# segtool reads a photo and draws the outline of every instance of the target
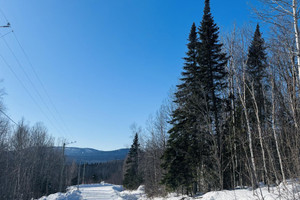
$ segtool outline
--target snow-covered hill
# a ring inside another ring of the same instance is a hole
[[[179,200],[183,199],[188,200],[198,199],[205,200],[258,200],[262,199],[267,200],[300,200],[300,185],[292,182],[288,182],[287,186],[282,184],[277,187],[271,187],[269,193],[267,187],[263,187],[254,191],[247,189],[243,189],[218,191],[208,192],[202,196],[194,197],[190,197],[173,194],[163,198],[152,198],[152,200]],[[84,185],[80,185],[78,191],[76,186],[69,187],[67,193],[58,193],[50,195],[47,197],[43,197],[38,200],[145,200],[149,199],[145,194],[143,186],[141,186],[135,191],[123,191],[122,186],[109,184],[105,183],[100,184]]]
[[[82,162],[83,163],[95,163],[106,162],[116,160],[121,160],[125,159],[129,151],[129,149],[120,149],[112,151],[102,151],[90,148],[84,148],[70,147],[66,147],[65,152],[66,158],[67,156],[68,161],[74,161],[78,163]],[[60,148],[62,147],[57,147]]]

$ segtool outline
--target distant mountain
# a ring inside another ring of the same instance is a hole
[[[90,148],[84,148],[70,147],[66,147],[65,152],[65,153],[67,160],[71,162],[74,161],[77,163],[93,163],[106,162],[116,160],[121,160],[125,159],[129,151],[129,149],[122,149],[111,151],[102,151]]]

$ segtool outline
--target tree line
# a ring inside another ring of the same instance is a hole
[[[23,119],[16,127],[12,125],[4,118],[0,118],[0,189],[0,198],[9,200],[12,199],[28,199],[41,197],[41,196],[57,192],[71,183],[72,176],[77,175],[71,170],[71,166],[63,167],[67,164],[64,161],[63,155],[60,149],[54,147],[54,138],[49,135],[46,128],[39,122],[32,127],[26,124]],[[61,175],[61,169],[65,169]]]
[[[123,181],[122,174],[124,160],[113,160],[115,161],[111,161],[100,163],[85,163],[80,165],[80,171],[78,175],[77,173],[77,176],[73,178],[72,183],[71,185],[82,184],[88,184],[99,183],[103,181],[107,183],[119,185],[122,185]],[[80,179],[78,181],[78,177],[79,175]]]
[[[3,116],[0,120],[0,199],[11,200],[23,200],[42,197],[42,196],[65,191],[67,186],[80,184],[99,183],[102,181],[122,185],[122,174],[123,160],[110,161],[106,163],[78,164],[74,162],[66,161],[62,148],[55,146],[55,139],[47,133],[47,129],[42,123],[38,123],[31,127],[22,120],[18,125],[14,126]]]
[[[259,23],[253,31],[247,27],[239,28],[235,27],[230,33],[219,35],[219,29],[214,20],[211,12],[209,0],[205,0],[203,16],[199,26],[193,23],[189,34],[186,54],[180,81],[172,95],[171,100],[164,104],[155,117],[150,120],[144,132],[147,137],[137,145],[133,145],[131,149],[138,148],[137,154],[130,154],[125,166],[127,170],[124,177],[133,176],[128,169],[133,168],[137,169],[135,174],[142,178],[135,179],[138,183],[123,185],[130,189],[134,189],[140,184],[145,184],[145,190],[151,196],[164,194],[168,191],[178,191],[189,195],[213,190],[232,189],[242,186],[249,186],[255,189],[262,183],[268,185],[285,184],[288,178],[296,181],[300,173],[300,141],[299,134],[300,100],[299,96],[300,76],[300,52],[298,23],[299,15],[299,5],[297,0],[260,0],[260,8],[254,8],[257,17],[264,21],[269,35],[264,39]]]

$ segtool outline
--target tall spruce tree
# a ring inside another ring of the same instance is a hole
[[[128,156],[126,160],[126,164],[125,167],[126,171],[124,176],[123,185],[126,189],[132,190],[136,189],[141,185],[143,181],[141,173],[139,170],[139,162],[140,146],[138,138],[138,134],[136,133],[132,144],[128,154]]]
[[[261,153],[261,156],[263,160],[262,165],[257,165],[258,168],[263,168],[263,172],[257,174],[257,178],[269,184],[270,183],[268,170],[266,158],[266,154],[264,144],[267,142],[266,137],[263,137],[263,131],[265,134],[269,127],[269,119],[271,119],[269,111],[270,102],[267,96],[269,85],[267,77],[267,59],[266,48],[260,30],[259,24],[257,24],[255,32],[252,40],[248,50],[248,56],[246,70],[247,78],[246,83],[248,88],[246,91],[247,99],[246,103],[251,125],[251,127],[257,135],[259,140],[254,140],[253,142],[255,147],[261,147],[256,149],[257,153]]]
[[[225,105],[224,104],[226,99],[224,95],[227,87],[227,78],[226,80],[227,72],[225,68],[228,59],[225,53],[222,52],[222,48],[223,44],[220,43],[218,39],[219,29],[215,23],[211,14],[210,7],[210,0],[205,0],[205,5],[203,18],[201,24],[198,31],[200,38],[198,47],[198,51],[197,62],[199,66],[200,70],[199,78],[203,85],[206,93],[206,98],[208,109],[208,115],[213,126],[211,134],[216,138],[216,148],[215,148],[217,156],[216,160],[217,164],[217,168],[219,181],[218,189],[223,189],[224,180],[223,173],[224,167],[223,165],[225,161],[223,149],[224,145],[224,135],[223,128],[220,121],[221,117],[221,113],[223,113]]]
[[[199,181],[199,175],[209,170],[210,176],[214,180],[207,180],[207,189],[213,188],[215,189],[223,187],[223,169],[222,164],[223,160],[223,136],[220,124],[221,115],[224,103],[224,91],[227,87],[225,66],[227,61],[227,57],[221,50],[222,44],[219,44],[218,37],[218,28],[214,22],[210,12],[209,0],[205,0],[205,5],[203,19],[197,33],[195,24],[192,25],[191,31],[189,36],[188,51],[186,54],[181,80],[181,84],[177,86],[178,91],[175,94],[177,108],[172,114],[170,134],[166,150],[163,156],[164,161],[162,166],[167,171],[162,181],[170,188],[174,190],[182,186],[188,194],[192,189],[197,190],[197,181],[202,183],[204,180]],[[215,155],[215,160],[211,158]],[[215,179],[219,180],[216,184]]]
[[[251,89],[253,83],[254,95],[257,103],[260,120],[264,122],[267,116],[265,108],[266,102],[265,96],[263,90],[267,89],[268,85],[269,85],[266,80],[267,74],[266,69],[267,71],[267,57],[265,43],[262,37],[260,30],[259,24],[257,24],[253,39],[249,47],[248,54],[248,58],[246,72],[248,76],[248,81],[249,89]],[[249,96],[247,104],[248,105],[250,114],[252,113],[252,118],[254,111],[251,95],[248,94]]]
[[[190,192],[193,179],[193,174],[192,165],[193,159],[190,153],[191,151],[191,145],[193,129],[192,127],[197,119],[190,105],[191,100],[194,99],[197,92],[199,80],[198,79],[197,51],[198,41],[195,22],[192,24],[187,46],[188,50],[184,59],[185,61],[182,73],[181,84],[177,86],[177,91],[175,94],[175,102],[177,105],[177,109],[172,114],[172,120],[169,122],[173,125],[169,132],[170,136],[163,157],[163,164],[162,166],[166,171],[162,181],[169,189],[174,190],[181,186],[182,186],[188,194]]]

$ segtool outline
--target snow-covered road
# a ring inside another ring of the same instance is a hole
[[[143,187],[141,187],[137,190],[133,192],[123,191],[123,187],[118,185],[114,185],[105,183],[101,183],[101,184],[79,185],[79,191],[76,186],[73,186],[69,187],[66,193],[58,193],[50,195],[49,196],[40,198],[39,200],[136,200],[138,199],[144,194]]]
[[[81,195],[84,200],[106,200],[110,199],[112,200],[116,200],[120,199],[119,192],[120,190],[121,192],[121,186],[104,185],[99,187],[99,185],[95,185],[97,186],[92,186],[80,187],[80,189]]]

